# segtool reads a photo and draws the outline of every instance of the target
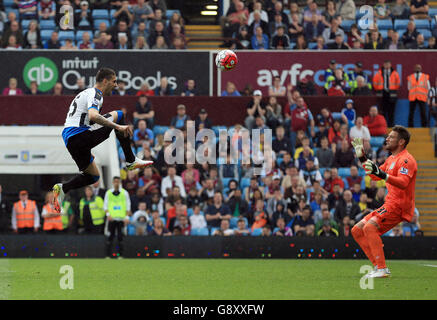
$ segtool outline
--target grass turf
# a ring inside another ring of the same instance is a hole
[[[0,298],[7,299],[163,299],[173,300],[192,299],[231,299],[354,299],[437,299],[437,268],[424,265],[437,265],[437,261],[413,261],[397,260],[387,261],[392,273],[392,278],[382,279],[375,279],[373,290],[362,290],[359,285],[362,275],[359,271],[361,266],[369,263],[364,260],[278,260],[196,259],[124,259],[120,260],[86,259],[0,259]],[[74,272],[74,290],[60,290],[60,268],[64,265],[72,265]]]

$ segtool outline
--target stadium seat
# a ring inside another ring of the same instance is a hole
[[[338,168],[338,175],[342,178],[344,178],[350,176],[350,168],[346,167],[342,167]]]
[[[187,214],[189,218],[192,214],[193,216],[193,212],[194,213],[192,208],[187,208]]]
[[[3,4],[5,8],[8,7],[12,7],[14,4],[14,0],[3,0]]]
[[[232,229],[237,228],[237,224],[239,219],[241,218],[239,217],[232,217],[230,221],[230,228]],[[248,224],[248,221],[246,217],[242,217],[243,220],[245,220],[246,226],[247,228]]]
[[[59,41],[64,41],[68,39],[70,39],[74,40],[75,38],[75,36],[74,31],[60,31],[59,34]]]
[[[243,190],[250,185],[250,178],[241,178],[240,183],[240,188]]]
[[[130,224],[128,224],[127,227],[127,234],[131,236],[135,235],[136,233],[136,229],[134,225]]]
[[[28,29],[29,25],[32,20],[21,20],[21,25],[22,29]]]
[[[430,38],[432,35],[431,31],[428,29],[418,29],[418,32],[423,35],[426,40]]]
[[[161,126],[155,125],[153,129],[153,132],[155,136],[160,134],[164,135],[167,130],[169,130],[169,127],[167,126]]]
[[[341,26],[346,32],[350,31],[352,25],[356,23],[355,20],[343,20],[341,24]]]
[[[234,178],[224,178],[226,177],[222,178],[223,187],[226,188],[228,188],[229,182],[232,180],[234,180]]]
[[[332,112],[332,116],[334,120],[340,120],[341,118],[341,112]]]
[[[385,138],[383,137],[371,137],[370,142],[371,147],[378,147],[378,148],[383,145],[383,144],[385,140]]]
[[[21,20],[18,18],[20,17],[19,14],[19,10],[17,9],[15,9],[11,7],[6,7],[5,9],[6,17],[9,13],[10,12],[14,12],[16,16],[17,21]]]
[[[319,168],[319,171],[323,179],[323,175],[326,169],[327,168]]]
[[[387,38],[388,32],[388,30],[379,30],[379,32],[384,39]]]
[[[403,29],[401,30],[397,30],[398,36],[399,34],[399,39],[401,39],[403,35],[406,31],[407,30]]]
[[[40,30],[52,30],[56,28],[56,24],[54,20],[41,20],[39,23]]]
[[[429,8],[428,14],[431,18],[435,19],[434,18],[437,14],[437,7],[433,8]]]
[[[385,30],[392,29],[393,27],[392,21],[389,19],[381,19],[377,21],[377,25],[379,30]]]
[[[43,42],[49,40],[51,37],[51,35],[54,30],[41,30],[40,35],[41,33],[41,39]]]
[[[293,50],[296,46],[296,43],[295,42],[291,42],[290,45],[289,49]]]
[[[221,229],[217,227],[212,227],[214,228],[211,228],[209,235],[212,235],[210,236],[214,235],[214,233],[215,231]]]
[[[312,49],[312,50],[317,48],[317,42],[309,42],[308,45],[308,49]]]
[[[425,19],[417,19],[415,20],[414,20],[417,29],[429,29],[430,27],[429,20]]]
[[[99,28],[100,23],[103,22],[107,24],[105,25],[109,28],[111,25],[110,21],[108,20],[110,19],[96,19],[95,21],[94,19],[93,25],[95,30],[98,30]]]
[[[175,10],[171,9],[167,9],[166,14],[167,19],[171,19],[172,16],[174,12],[176,12],[180,14],[180,11],[176,9]]]
[[[407,19],[396,19],[394,23],[394,28],[396,31],[401,30],[405,30],[407,27],[409,20]]]
[[[93,31],[91,30],[80,30],[76,32],[75,38],[76,42],[78,42],[82,40],[82,37],[83,33],[88,32],[90,36],[90,40],[94,39],[93,38]]]
[[[257,228],[253,230],[251,234],[253,236],[261,236],[262,232],[262,228]]]
[[[194,236],[207,236],[209,235],[209,231],[208,228],[198,228],[194,229],[191,229],[191,235]]]
[[[218,138],[219,134],[219,131],[222,130],[226,130],[227,132],[227,127],[225,126],[213,126],[212,129],[215,133]]]
[[[108,19],[110,18],[108,10],[104,9],[94,9],[92,12],[92,18],[95,19]]]

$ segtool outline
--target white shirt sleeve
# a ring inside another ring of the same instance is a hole
[[[129,194],[127,190],[125,190],[126,204],[126,209],[127,211],[131,211],[131,203]]]
[[[369,140],[371,139],[371,136],[369,130],[366,126],[363,126],[364,130],[364,139]]]
[[[181,196],[184,198],[186,198],[186,193],[182,178],[178,176],[175,177],[176,183],[176,184],[180,189]]]
[[[161,193],[163,197],[167,197],[167,193],[166,190],[169,184],[170,179],[167,177],[166,177],[162,180],[161,189]]]

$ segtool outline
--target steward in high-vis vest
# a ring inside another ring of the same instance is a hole
[[[104,228],[105,216],[104,203],[103,199],[99,196],[95,196],[91,187],[87,186],[85,189],[85,197],[81,199],[79,204],[80,218],[80,224],[84,226],[86,233],[103,234]]]
[[[408,81],[408,85],[410,106],[408,124],[409,127],[413,127],[414,114],[417,104],[419,104],[421,116],[421,121],[422,127],[427,127],[428,118],[426,111],[426,104],[428,96],[428,92],[430,88],[429,75],[421,72],[422,70],[421,65],[417,64],[415,67],[415,72],[407,77]]]
[[[118,257],[122,256],[123,250],[123,229],[129,222],[129,217],[131,214],[131,208],[130,198],[128,192],[121,187],[121,181],[120,177],[113,177],[113,188],[106,192],[104,202],[104,209],[106,213],[108,224],[109,237],[108,237],[106,245],[107,256],[110,257],[111,255],[112,244],[116,232],[119,246],[119,250]]]
[[[52,192],[47,192],[45,200],[45,205],[43,206],[41,215],[44,220],[43,226],[43,230],[48,233],[55,233],[59,232],[63,230],[63,226],[61,214],[57,213],[55,209],[53,204],[54,196]]]
[[[25,189],[19,192],[19,201],[15,202],[13,206],[11,223],[12,221],[12,228],[14,232],[21,233],[28,233],[37,232],[40,227],[40,218],[38,209],[34,200],[28,200],[28,193]]]
[[[382,96],[382,110],[387,122],[388,126],[390,127],[394,126],[394,116],[398,93],[400,86],[400,78],[398,72],[392,68],[391,62],[387,60],[384,63],[382,68],[374,75],[373,80],[373,86],[377,96]]]
[[[64,198],[64,200],[62,204],[61,217],[63,225],[63,229],[68,232],[71,230],[69,230],[73,223],[74,216],[74,212],[70,201],[69,201]]]

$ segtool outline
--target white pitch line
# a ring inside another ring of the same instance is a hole
[[[437,268],[437,265],[424,264],[423,266],[433,267]]]

